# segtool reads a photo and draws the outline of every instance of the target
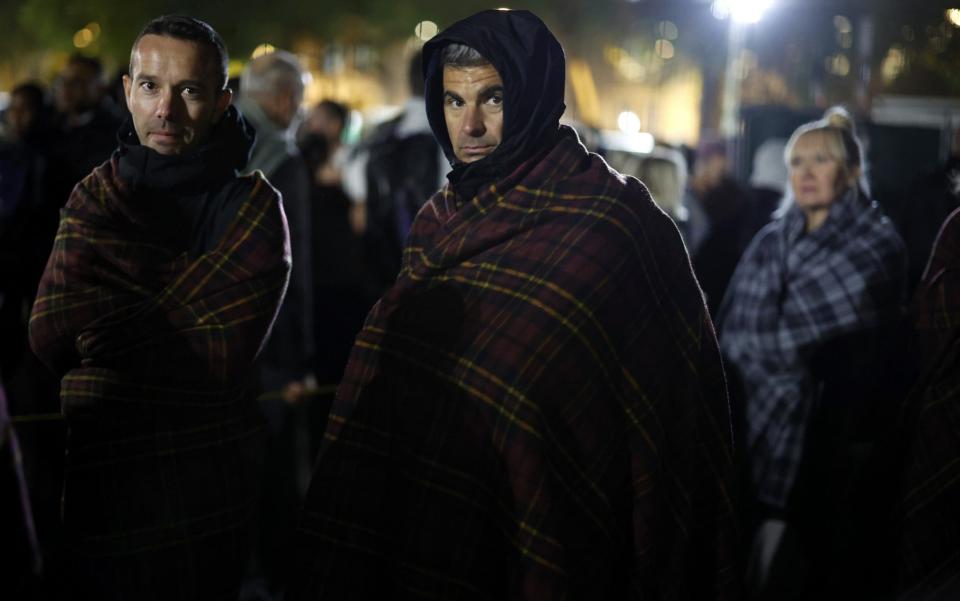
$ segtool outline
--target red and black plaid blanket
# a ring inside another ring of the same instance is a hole
[[[403,269],[394,287],[374,307],[357,339],[334,405],[301,521],[301,561],[289,598],[596,599],[715,599],[732,597],[737,589],[730,490],[731,438],[728,404],[715,335],[677,230],[637,180],[615,173],[597,156],[587,152],[568,128],[554,148],[462,203],[448,187],[433,197],[418,215],[406,248]]]
[[[915,302],[913,314],[917,347],[920,353],[920,374],[905,403],[899,424],[902,429],[903,469],[897,519],[899,528],[898,577],[903,599],[960,599],[960,209],[949,217],[940,232]]]
[[[256,498],[262,420],[244,384],[281,301],[291,265],[285,220],[277,193],[258,175],[232,181],[247,195],[217,247],[195,258],[169,242],[174,236],[157,222],[159,197],[146,200],[128,189],[113,158],[77,185],[61,215],[61,223],[30,320],[30,343],[39,357],[62,375],[61,402],[69,430],[64,499],[64,522],[76,575],[81,597],[106,591],[120,599],[235,599],[248,548],[246,531]]]

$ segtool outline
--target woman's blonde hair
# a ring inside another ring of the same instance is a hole
[[[868,186],[865,176],[865,161],[861,144],[856,134],[853,121],[847,110],[840,106],[829,108],[821,119],[802,125],[795,130],[785,146],[784,159],[789,169],[795,144],[802,136],[813,133],[819,133],[824,141],[826,153],[841,164],[845,178],[855,184],[851,186],[855,192],[865,195],[869,193]],[[792,190],[787,193],[792,196]]]

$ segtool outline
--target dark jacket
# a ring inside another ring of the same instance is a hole
[[[310,181],[306,165],[296,145],[263,112],[251,99],[239,101],[238,106],[257,134],[246,169],[250,171],[260,170],[280,194],[290,233],[290,248],[293,265],[290,280],[283,303],[260,359],[261,371],[261,385],[264,391],[276,391],[293,381],[302,379],[312,370],[314,357],[313,328],[314,311],[311,236]]]
[[[121,124],[117,117],[104,106],[99,106],[91,109],[81,117],[82,125],[68,126],[66,118],[61,115],[54,123],[48,136],[46,153],[49,165],[49,178],[46,183],[47,203],[57,210],[65,204],[73,187],[77,183],[108,158],[117,147],[117,132]]]

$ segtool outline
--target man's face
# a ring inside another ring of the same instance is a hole
[[[326,108],[322,104],[311,110],[304,123],[304,129],[311,134],[316,134],[321,136],[330,142],[339,140],[343,130],[343,123],[338,116],[334,115],[332,111]]]
[[[230,104],[232,92],[219,86],[215,56],[212,51],[194,42],[158,35],[145,35],[140,39],[131,56],[131,73],[123,78],[127,106],[131,113],[135,129],[141,144],[165,155],[178,155],[195,148],[207,140],[213,127]]]
[[[25,94],[13,94],[6,112],[6,117],[8,124],[16,139],[20,140],[23,139],[30,129],[36,117],[36,109],[31,103]]]
[[[71,62],[65,66],[58,79],[54,95],[56,107],[60,112],[68,114],[81,113],[97,104],[102,89],[96,72],[91,66],[78,62]]]
[[[273,123],[283,129],[290,128],[300,114],[303,95],[302,91],[281,88],[272,93],[259,95],[256,101],[267,116]]]
[[[491,64],[473,67],[460,67],[444,66],[443,75],[445,123],[455,156],[464,163],[472,163],[492,153],[499,145],[502,139],[503,121],[503,101],[504,97],[503,82],[499,74]]]

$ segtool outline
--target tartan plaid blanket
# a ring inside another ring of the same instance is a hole
[[[118,175],[117,155],[78,184],[61,214],[61,223],[30,319],[30,341],[36,355],[62,376],[61,402],[68,429],[63,519],[81,593],[141,599],[235,599],[248,548],[245,537],[257,493],[262,418],[244,384],[282,299],[291,263],[285,218],[277,194],[259,174],[231,181],[245,197],[228,229],[214,249],[192,259],[184,249],[171,246],[171,229],[158,226],[156,209],[164,198],[141,199]]]
[[[916,347],[919,351],[920,376],[904,403],[900,419],[903,469],[897,519],[899,531],[898,574],[903,599],[953,599],[960,596],[960,209],[947,218],[940,232],[913,307]]]
[[[467,200],[457,198],[448,186],[428,201],[415,220],[398,280],[369,314],[337,394],[301,520],[298,574],[288,598],[575,599],[714,599],[735,597],[739,575],[734,564],[735,529],[730,496],[731,433],[724,379],[714,332],[677,231],[637,180],[613,172],[599,156],[587,153],[572,130],[565,128],[557,144]]]
[[[746,440],[752,483],[757,498],[768,505],[783,508],[788,504],[803,457],[808,426],[823,383],[812,370],[813,359],[828,343],[894,323],[903,293],[906,268],[904,246],[892,223],[885,218],[877,205],[867,205],[850,193],[834,202],[824,226],[805,236],[805,218],[797,206],[759,232],[743,255],[731,281],[718,317],[721,347],[728,364],[742,383],[746,418]],[[832,357],[829,361],[842,362],[844,357]]]

